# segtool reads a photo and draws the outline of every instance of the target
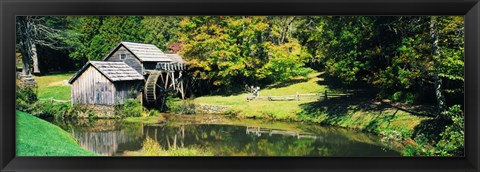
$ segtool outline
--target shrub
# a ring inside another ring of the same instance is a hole
[[[159,116],[160,115],[160,111],[156,110],[157,109],[153,109],[148,112],[148,116]]]
[[[195,105],[192,99],[181,100],[177,98],[172,98],[174,97],[170,96],[166,98],[168,99],[167,100],[166,104],[170,112],[180,114],[195,114]]]
[[[435,155],[435,148],[428,143],[428,139],[422,134],[421,134],[414,139],[416,145],[407,145],[404,150],[403,153],[404,156],[431,156]]]
[[[443,138],[437,143],[437,149],[439,154],[444,155],[463,155],[464,149],[464,117],[463,112],[459,104],[454,106],[450,107],[446,114],[448,119],[452,121],[451,125],[446,126],[445,130],[439,135]]]
[[[32,85],[17,83],[16,88],[16,109],[23,111],[28,111],[30,108],[31,110],[31,105],[35,103],[37,100],[37,87],[36,85]]]
[[[393,94],[392,99],[397,102],[413,103],[415,100],[416,102],[416,100],[418,96],[415,94],[414,93],[401,91],[398,91]]]
[[[124,101],[124,104],[118,105],[115,106],[115,112],[117,116],[122,117],[138,117],[142,116],[143,108],[141,104],[135,99],[128,99]]]
[[[45,118],[52,117],[57,118],[76,117],[77,112],[81,110],[76,107],[77,106],[73,106],[69,103],[65,102],[58,102],[50,101],[46,100],[48,101],[38,101],[31,105],[29,109],[25,111],[33,115],[41,118]]]
[[[395,92],[392,97],[393,100],[396,101],[400,101],[402,98],[402,92],[400,91],[396,92]]]
[[[459,104],[454,106],[450,107],[446,114],[447,120],[451,120],[451,124],[447,125],[444,131],[440,134],[441,138],[437,143],[429,143],[427,138],[422,134],[415,138],[417,145],[411,146],[413,145],[407,146],[404,152],[404,155],[411,156],[430,156],[434,155],[447,156],[460,156],[464,154],[464,115]]]

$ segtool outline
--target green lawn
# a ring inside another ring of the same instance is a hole
[[[50,99],[50,98],[62,100],[70,100],[71,93],[71,89],[67,82],[73,75],[75,73],[64,73],[62,74],[55,74],[35,77],[36,83],[37,81],[38,91],[38,98],[41,99]]]
[[[256,100],[247,102],[246,97],[250,95],[245,93],[243,94],[228,96],[204,96],[194,99],[195,104],[201,104],[231,106],[227,113],[232,113],[241,118],[260,118],[276,120],[285,120],[292,121],[311,122],[329,125],[351,128],[380,134],[391,131],[400,132],[403,136],[407,137],[413,133],[414,127],[418,125],[422,121],[428,119],[427,117],[418,116],[405,111],[387,106],[378,105],[370,99],[364,99],[356,97],[348,97],[333,99],[329,99],[325,101],[310,100],[302,101],[262,101]],[[281,87],[277,87],[271,86],[260,90],[260,96],[276,96],[315,93],[322,93],[326,90],[329,92],[342,93],[338,90],[331,90],[325,85],[320,85],[318,81],[324,80],[318,77],[321,73],[315,73],[310,75],[308,79],[303,81]]]
[[[251,94],[244,93],[243,94],[228,96],[207,96],[199,97],[194,100],[195,103],[200,104],[217,105],[232,106],[231,111],[236,113],[240,117],[266,117],[278,119],[293,119],[301,110],[300,105],[304,103],[313,102],[316,100],[294,101],[247,101],[245,98]],[[329,90],[327,86],[316,84],[323,78],[319,78],[320,73],[312,73],[307,80],[282,87],[276,87],[275,84],[260,90],[260,96],[282,96],[300,94],[322,93],[326,90]]]
[[[78,145],[77,141],[68,133],[57,126],[53,125],[48,122],[21,111],[16,111],[16,117],[17,115],[16,124],[16,155],[19,156],[95,156],[96,154],[88,151]]]

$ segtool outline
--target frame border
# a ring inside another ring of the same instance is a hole
[[[480,88],[479,84],[480,76],[480,47],[480,5],[479,0],[329,0],[218,0],[144,0],[137,1],[127,0],[23,0],[0,0],[0,124],[0,171],[181,171],[319,171],[470,171],[479,171],[480,158],[479,160],[480,121],[478,117],[480,113]],[[16,15],[465,15],[465,96],[465,123],[466,127],[465,136],[465,157],[403,157],[399,158],[389,157],[367,157],[363,158],[343,157],[210,157],[15,157],[15,114],[15,88],[14,83],[15,75],[14,57],[15,47],[15,20]]]

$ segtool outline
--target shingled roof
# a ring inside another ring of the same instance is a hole
[[[152,44],[135,43],[131,42],[121,42],[112,50],[114,51],[110,52],[104,60],[105,60],[113,54],[119,47],[123,46],[142,62],[173,62],[174,59],[170,58],[170,56],[161,51],[159,48]],[[178,54],[177,56],[181,58]],[[182,62],[184,62],[183,59]]]
[[[166,53],[167,57],[172,60],[172,63],[185,63],[185,62],[181,56],[177,54],[171,53]]]
[[[144,80],[144,77],[134,69],[123,62],[119,62],[99,61],[89,61],[72,77],[69,81],[70,84],[76,80],[90,65],[92,66],[108,79],[113,82],[120,81],[140,80]]]

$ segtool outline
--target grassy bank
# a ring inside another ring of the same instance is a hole
[[[42,76],[36,76],[35,79],[37,83],[38,89],[38,98],[41,99],[49,99],[51,98],[61,100],[70,100],[71,90],[71,89],[67,82],[72,77],[74,73],[63,73],[59,74],[54,74]]]
[[[332,98],[320,101],[316,100],[294,101],[260,101],[262,100],[247,101],[246,97],[250,95],[248,93],[229,96],[207,96],[199,97],[194,100],[195,104],[200,104],[230,106],[226,114],[232,114],[239,118],[257,118],[277,120],[308,122],[351,128],[383,135],[399,134],[405,137],[411,136],[414,131],[416,126],[428,118],[418,114],[412,109],[396,107],[387,102],[383,102],[359,96]],[[261,96],[274,96],[302,94],[317,93],[323,93],[326,89],[328,92],[341,93],[339,90],[333,90],[323,84],[323,78],[320,78],[320,73],[310,74],[308,79],[294,81],[289,85],[272,85],[259,91]]]
[[[234,113],[239,117],[244,118],[273,118],[283,120],[295,120],[297,112],[298,113],[302,111],[300,105],[304,103],[314,102],[316,100],[296,101],[247,101],[246,97],[252,95],[247,93],[229,96],[205,96],[197,98],[193,101],[197,104],[231,106],[229,112]],[[327,86],[318,84],[318,82],[322,81],[322,78],[316,77],[321,73],[310,74],[308,79],[297,78],[291,81],[293,84],[287,86],[277,85],[273,85],[260,90],[260,96],[279,96],[301,94],[318,93],[322,93],[326,90],[331,91]]]
[[[93,156],[97,155],[91,152],[90,152],[79,146],[77,142],[71,135],[60,128],[48,122],[30,115],[30,114],[19,111],[16,111],[17,120],[16,139],[16,144],[17,148],[16,153],[17,156]]]

